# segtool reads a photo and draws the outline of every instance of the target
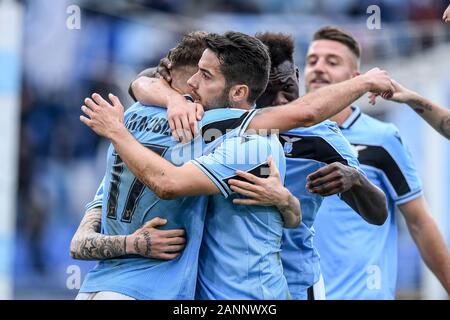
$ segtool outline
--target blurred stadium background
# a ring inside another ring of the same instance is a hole
[[[296,0],[248,0],[244,1],[204,0],[57,0],[0,0],[0,137],[2,149],[0,155],[0,299],[73,299],[77,292],[66,282],[79,265],[82,278],[95,263],[75,261],[69,257],[69,243],[84,212],[84,204],[91,199],[104,172],[106,144],[78,121],[82,99],[93,91],[116,94],[126,103],[132,103],[127,93],[129,83],[141,69],[155,65],[187,30],[204,30],[218,32],[234,30],[252,34],[258,31],[278,31],[294,34],[296,43],[296,62],[302,69],[308,43],[316,29],[327,24],[338,25],[352,32],[363,45],[363,71],[376,66],[388,69],[395,79],[442,105],[450,106],[450,26],[442,23],[441,16],[449,1],[431,0]],[[369,107],[365,97],[359,103],[367,112],[397,125],[410,149],[424,183],[426,196],[442,232],[450,244],[450,143],[433,131],[416,115],[405,106],[381,102],[375,107]],[[398,299],[442,299],[447,297],[435,279],[425,268],[400,216],[399,230]],[[370,15],[366,10],[371,5],[378,5],[381,11],[381,29],[369,30],[366,23]],[[78,7],[81,14],[80,27],[70,22]]]

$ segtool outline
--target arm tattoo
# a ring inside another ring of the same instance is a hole
[[[442,134],[448,139],[450,139],[450,116],[446,116],[445,118],[444,116],[441,122],[440,127],[439,127]]]
[[[151,240],[150,233],[147,231],[146,230],[143,234],[146,242],[146,249],[145,256],[150,256],[151,252]]]
[[[418,98],[412,102],[409,103],[409,104],[415,112],[422,116],[423,116],[424,112],[426,111],[431,112],[433,111],[433,107],[431,103],[425,99],[421,97]]]
[[[138,236],[136,236],[133,243],[135,251],[138,254],[140,254],[139,243],[140,237]]]
[[[262,108],[257,110],[255,116],[254,116],[255,118],[262,115],[266,113],[269,113],[273,111],[274,107],[265,107],[267,108]]]
[[[425,104],[421,104],[415,108],[414,107],[414,111],[415,111],[420,114],[424,113],[425,110],[431,112],[433,108],[432,109],[432,105],[428,103],[423,103]]]
[[[143,231],[145,232],[141,233],[135,237],[133,244],[135,252],[146,257],[150,257],[151,251],[151,237],[149,232],[147,231]],[[145,252],[144,254],[144,250],[139,247],[139,244],[142,238],[144,239],[145,243]]]
[[[71,255],[74,259],[89,260],[107,259],[121,256],[126,254],[126,236],[114,236],[104,235],[100,233],[101,217],[101,209],[95,208],[86,213],[77,231],[72,240],[70,249]]]

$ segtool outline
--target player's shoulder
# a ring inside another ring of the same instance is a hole
[[[166,109],[162,107],[154,105],[145,105],[139,102],[137,102],[132,105],[125,111],[125,115],[135,112],[143,110],[150,112],[159,113],[157,112],[166,113]]]
[[[248,113],[248,111],[247,110],[232,108],[216,108],[218,109],[214,109],[206,111],[202,119],[202,124],[206,125],[207,124],[220,121],[231,119],[238,119]]]
[[[359,138],[367,140],[368,144],[377,145],[383,145],[396,139],[401,141],[399,131],[397,127],[393,124],[389,122],[382,121],[371,116],[366,114],[362,113],[359,121],[349,130],[357,130]]]
[[[379,139],[383,144],[391,142],[398,142],[402,143],[402,138],[401,140],[400,132],[396,125],[392,123],[379,120],[363,113],[360,125],[364,127],[368,128],[379,137]]]
[[[315,138],[325,142],[331,145],[335,145],[348,144],[348,142],[335,122],[327,120],[320,123],[310,127],[305,127],[297,128],[281,134],[281,136],[296,136],[311,139]]]
[[[215,109],[206,111],[200,123],[202,135],[205,135],[208,130],[214,130],[211,132],[215,135],[217,130],[222,134],[237,128],[246,128],[250,122],[255,112],[254,110],[248,110],[229,108],[222,108],[220,109]]]
[[[307,127],[301,127],[290,130],[286,133],[292,134],[305,135],[312,135],[333,134],[341,134],[340,130],[338,126],[335,122],[328,120],[326,120],[313,126]]]
[[[238,135],[229,137],[223,140],[220,146],[222,150],[227,150],[227,152],[235,153],[240,154],[245,153],[253,156],[258,155],[262,152],[268,152],[277,147],[279,143],[277,135],[261,135],[254,133],[243,133],[242,135]]]
[[[379,134],[383,133],[384,134],[391,134],[396,131],[398,131],[398,130],[395,125],[389,122],[379,120],[367,114],[363,113],[362,112],[360,121],[357,123],[359,127],[365,127],[369,129],[370,127],[371,131],[378,131]]]
[[[277,135],[262,135],[255,133],[249,132],[245,132],[241,135],[237,135],[229,137],[227,137],[224,141],[225,144],[237,144],[241,145],[245,144],[250,145],[255,145],[261,143],[265,144],[269,144],[273,141],[275,136]],[[277,137],[275,140],[278,141]]]

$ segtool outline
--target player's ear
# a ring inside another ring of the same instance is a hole
[[[297,81],[298,82],[299,82],[300,76],[300,71],[298,67],[296,65],[295,68],[295,73]]]
[[[230,98],[232,102],[237,103],[241,103],[247,101],[249,94],[249,88],[248,86],[244,84],[239,84],[241,85],[234,85],[230,90]]]
[[[352,77],[355,77],[360,75],[361,74],[359,70],[354,70],[352,73]]]

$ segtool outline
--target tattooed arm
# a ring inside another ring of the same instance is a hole
[[[392,96],[389,100],[401,103],[405,103],[423,118],[426,122],[447,139],[450,139],[450,109],[441,107],[425,98],[417,93],[404,87],[392,79],[395,90]],[[370,103],[374,104],[377,95],[371,94],[370,97]]]
[[[176,258],[184,248],[185,244],[184,230],[180,229],[168,230],[159,230],[155,227],[166,224],[167,220],[159,218],[155,218],[149,221],[142,227],[130,235],[116,235],[118,236],[105,235],[100,233],[101,218],[101,208],[94,208],[86,212],[82,221],[71,242],[70,251],[72,258],[83,260],[98,260],[114,258],[130,254],[140,255],[147,258],[151,258],[167,260]]]
[[[416,93],[415,93],[407,103],[411,108],[421,116],[424,120],[444,137],[450,140],[450,109],[444,108],[439,106]]]

